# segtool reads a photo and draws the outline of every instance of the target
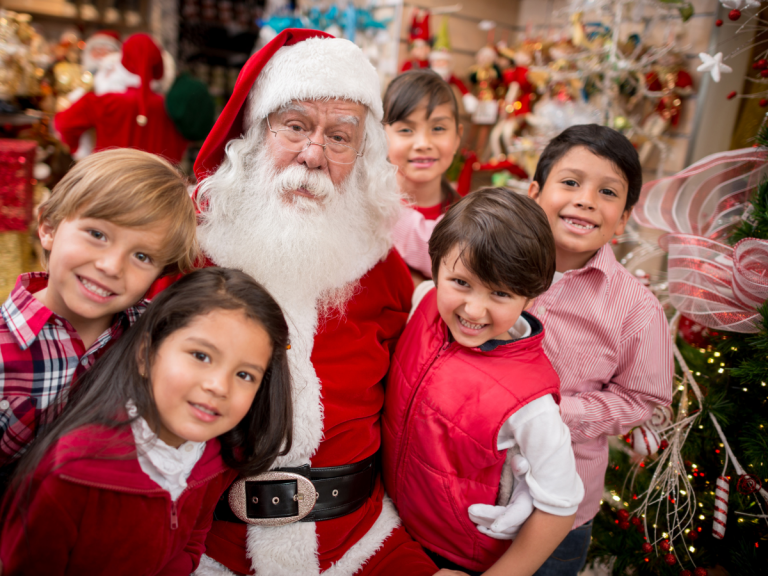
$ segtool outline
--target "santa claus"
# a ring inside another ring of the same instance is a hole
[[[378,75],[357,46],[321,32],[286,29],[250,59],[242,69],[230,100],[200,151],[195,167],[201,212],[198,238],[208,259],[217,265],[242,269],[267,287],[283,308],[292,333],[289,358],[293,381],[294,431],[291,451],[279,458],[270,474],[237,482],[219,505],[197,576],[255,573],[262,576],[331,575],[430,575],[438,571],[419,546],[408,537],[382,487],[375,459],[380,445],[380,417],[384,396],[383,382],[395,343],[406,322],[412,289],[409,272],[398,254],[391,249],[390,229],[400,207],[394,168],[388,162]]]

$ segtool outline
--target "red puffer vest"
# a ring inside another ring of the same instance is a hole
[[[435,289],[423,299],[399,340],[389,373],[382,424],[383,474],[386,490],[393,500],[408,531],[423,546],[468,569],[484,571],[494,564],[510,545],[510,541],[492,539],[480,533],[468,515],[468,507],[474,503],[496,504],[506,452],[496,449],[501,426],[518,409],[537,398],[551,393],[559,403],[559,379],[542,348],[543,326],[533,316],[525,314],[533,330],[530,337],[485,352],[478,348],[467,348],[449,340],[448,331],[437,310]]]

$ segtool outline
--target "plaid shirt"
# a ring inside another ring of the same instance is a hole
[[[116,315],[113,324],[86,350],[80,337],[69,322],[55,314],[36,299],[33,294],[47,287],[48,277],[47,273],[28,273],[20,275],[12,292],[0,310],[0,466],[9,464],[20,456],[35,437],[36,429],[44,420],[44,413],[62,389],[68,387],[95,362],[113,340],[117,338],[136,321],[147,305],[144,301]]]

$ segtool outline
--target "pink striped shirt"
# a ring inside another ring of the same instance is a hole
[[[585,496],[577,511],[574,528],[595,517],[600,505],[608,459],[608,436],[622,434],[649,418],[656,405],[670,405],[672,396],[673,366],[670,339],[664,313],[656,297],[617,262],[610,246],[605,244],[583,268],[568,271],[542,295],[537,298],[529,309],[545,325],[544,349],[561,379],[561,416],[570,429],[577,469],[585,488]]]

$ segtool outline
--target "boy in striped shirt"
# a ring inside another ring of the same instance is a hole
[[[656,297],[615,260],[609,241],[624,230],[642,186],[641,168],[636,150],[626,138],[614,129],[593,125],[572,126],[551,141],[542,154],[528,193],[546,212],[556,242],[556,270],[552,286],[528,308],[544,324],[546,331],[543,347],[561,380],[561,417],[570,430],[577,471],[585,486],[585,496],[579,507],[572,530],[535,576],[575,576],[584,565],[591,535],[592,519],[599,510],[608,458],[608,437],[623,434],[650,417],[655,406],[671,404],[673,369],[669,332],[663,311]],[[500,536],[516,527],[505,522],[504,507],[484,511],[485,520],[479,523]]]

